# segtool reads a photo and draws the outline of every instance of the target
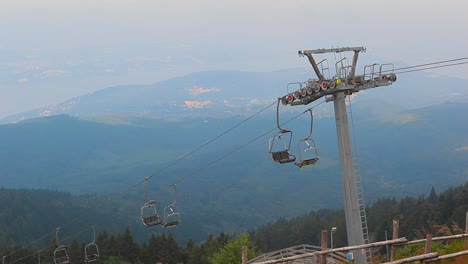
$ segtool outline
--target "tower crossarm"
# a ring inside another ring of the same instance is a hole
[[[359,53],[366,51],[365,47],[344,47],[340,48],[303,50],[298,51],[298,55],[307,57],[317,77],[316,79],[310,79],[303,83],[307,84],[298,91],[294,91],[282,97],[282,104],[287,105],[307,105],[324,96],[337,94],[343,92],[348,95],[359,91],[382,86],[388,86],[396,81],[396,77],[393,64],[376,64],[366,65],[362,75],[356,75],[356,70]],[[346,57],[342,58],[336,62],[335,67],[336,75],[332,77],[328,76],[328,79],[324,75],[324,70],[328,70],[328,67],[321,63],[327,60],[325,59],[317,64],[313,56],[314,54],[335,53],[340,53],[342,52],[354,52],[350,66]],[[319,69],[319,64],[322,69]]]
[[[360,91],[383,86],[388,86],[393,83],[387,79],[377,79],[375,80],[369,81],[357,84],[345,85],[339,85],[333,89],[323,90],[317,93],[306,96],[290,102],[288,100],[288,95],[282,96],[282,103],[286,105],[289,104],[292,106],[301,105],[306,105],[315,101],[319,99],[324,96],[331,95],[341,92],[345,92],[347,94],[351,94]],[[364,76],[360,75],[354,78],[358,80],[363,80]]]
[[[365,52],[367,48],[363,47],[343,47],[341,48],[322,49],[304,50],[299,50],[298,52],[299,56],[309,55],[314,54],[333,53],[337,53],[351,51]]]

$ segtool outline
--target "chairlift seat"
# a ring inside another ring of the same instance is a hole
[[[300,168],[301,168],[305,166],[315,165],[316,163],[319,159],[320,158],[310,158],[312,159],[308,159],[301,161],[303,162],[296,162],[295,165],[299,167]]]
[[[99,256],[100,255],[94,254],[89,254],[91,255],[86,255],[85,263],[88,263],[93,262],[98,260]]]
[[[283,151],[271,152],[271,156],[274,162],[285,163],[293,162],[297,159],[296,158],[295,156],[290,154],[288,150],[281,150]]]
[[[69,257],[67,256],[63,256],[65,257],[56,257],[54,260],[56,264],[69,264],[70,262]]]
[[[173,220],[175,221],[170,221],[163,224],[164,227],[167,228],[173,227],[177,226],[180,222],[180,220]]]
[[[151,216],[144,217],[142,218],[143,222],[146,226],[152,226],[161,224],[162,222],[159,216],[160,215],[149,215]]]

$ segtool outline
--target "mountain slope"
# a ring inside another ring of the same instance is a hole
[[[93,93],[70,99],[62,103],[0,119],[0,123],[8,123],[31,118],[63,114],[82,117],[111,116],[134,116],[182,120],[188,118],[222,117],[253,114],[258,107],[266,104],[287,93],[287,83],[303,82],[312,77],[311,72],[301,69],[288,69],[272,72],[215,71],[194,73],[149,85],[130,85],[106,88]],[[435,77],[429,74],[418,72],[398,75],[398,80],[392,86],[375,89],[358,93],[358,99],[360,107],[369,109],[368,114],[376,116],[448,102],[466,102],[468,98],[468,80],[439,76]],[[289,88],[290,92],[297,89],[297,83]]]
[[[82,120],[64,115],[37,119],[0,126],[0,175],[2,186],[12,188],[48,188],[80,193],[114,194],[127,200],[127,208],[133,208],[132,221],[138,222],[139,208],[144,203],[143,180],[147,175],[155,175],[149,183],[149,195],[163,204],[171,203],[170,183],[176,183],[179,191],[178,202],[186,225],[178,231],[178,236],[203,237],[208,233],[245,229],[282,217],[291,217],[313,209],[341,207],[343,202],[334,122],[334,118],[317,118],[314,123],[314,139],[320,149],[320,161],[315,167],[300,169],[291,164],[274,164],[268,157],[267,142],[272,133],[259,137],[275,127],[275,113],[271,111],[258,116],[183,159],[190,152],[242,121],[243,117],[216,119],[192,119],[182,122],[172,122],[154,119],[128,118],[125,123],[107,124]],[[464,183],[468,178],[468,138],[468,123],[461,121],[468,110],[468,104],[445,104],[393,115],[383,119],[369,119],[366,113],[356,108],[353,113],[366,200],[370,202],[382,196],[402,196],[426,191],[433,186],[440,189]],[[306,135],[310,120],[305,115],[287,124],[295,136],[292,150],[297,156],[297,139]],[[295,115],[286,113],[282,118],[286,121]]]

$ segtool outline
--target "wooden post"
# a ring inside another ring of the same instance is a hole
[[[243,246],[242,249],[242,264],[247,264],[248,260],[247,250],[247,246]]]
[[[433,235],[429,233],[426,236],[425,252],[426,253],[430,253],[431,251],[432,239]]]
[[[321,249],[322,251],[327,249],[328,247],[328,242],[327,237],[328,239],[328,234],[327,230],[322,230],[321,237]],[[324,255],[320,255],[321,263],[322,264],[327,264],[327,254],[322,254]]]
[[[393,234],[392,238],[393,240],[398,239],[399,225],[399,220],[393,220]],[[395,245],[392,245],[391,248],[391,261],[395,261],[396,255],[396,251],[397,249]]]
[[[468,234],[468,212],[466,212],[465,228],[465,234]],[[468,238],[465,238],[465,249],[468,249]]]
[[[425,250],[425,254],[431,253],[432,237],[434,236],[431,234],[429,232],[426,236]],[[421,262],[426,263],[428,262],[424,260]]]

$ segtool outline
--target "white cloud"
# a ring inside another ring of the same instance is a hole
[[[53,69],[55,70],[48,70],[44,71],[39,74],[40,77],[56,77],[62,75],[66,73],[66,71],[58,69]]]
[[[189,89],[190,94],[195,95],[197,95],[212,92],[217,92],[222,90],[219,88],[214,87],[212,88],[208,88],[200,87],[196,86],[196,87]]]
[[[191,109],[194,108],[203,108],[208,105],[212,103],[212,101],[210,100],[206,100],[204,101],[186,101],[184,102],[186,107]]]
[[[458,152],[463,151],[468,151],[468,145],[466,146],[464,146],[456,148],[456,151],[460,151]]]
[[[25,78],[21,78],[16,81],[19,83],[25,83],[29,82],[29,79],[24,77]]]

